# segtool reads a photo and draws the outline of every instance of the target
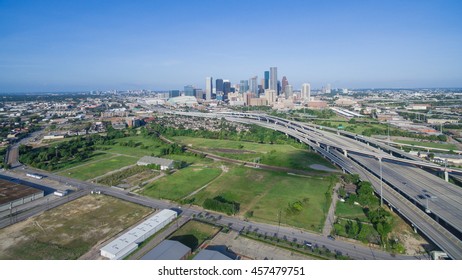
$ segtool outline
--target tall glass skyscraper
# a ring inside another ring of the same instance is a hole
[[[258,86],[257,82],[258,78],[259,77],[255,76],[249,79],[249,90],[256,96],[258,92]]]
[[[278,88],[277,71],[277,67],[270,67],[269,87],[270,90],[275,90],[276,92],[277,95],[278,93]]]
[[[194,87],[191,85],[186,85],[188,86],[184,86],[184,92],[185,96],[195,96],[195,94]]]
[[[223,92],[223,79],[216,79],[216,93],[221,92]]]
[[[269,71],[265,71],[264,74],[264,89],[269,89],[269,85],[270,73]]]

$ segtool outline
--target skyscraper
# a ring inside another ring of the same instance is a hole
[[[289,84],[287,79],[286,76],[283,76],[282,81],[282,92],[285,92],[285,87]]]
[[[277,95],[278,88],[277,71],[277,67],[270,67],[269,87],[270,91],[271,90],[277,91],[276,92]]]
[[[216,92],[218,95],[218,92],[223,92],[223,79],[216,79]]]
[[[303,85],[302,83],[301,98],[303,100],[309,101],[310,100],[311,88],[309,83],[304,83]]]
[[[213,84],[213,78],[211,77],[206,77],[206,81],[205,94],[205,99],[207,100],[211,100],[212,96]]]
[[[188,86],[184,86],[184,95],[187,96],[195,96],[194,87],[191,85],[186,85]]]
[[[265,71],[264,74],[264,89],[269,89],[269,85],[270,73],[269,71]]]
[[[276,99],[277,95],[275,90],[274,90],[269,89],[265,90],[265,96],[267,100],[269,105],[273,105],[276,101]]]
[[[293,89],[292,85],[288,84],[288,86],[287,84],[284,90],[285,96],[286,100],[287,99],[291,98],[293,95]]]
[[[249,89],[249,81],[247,80],[241,80],[240,82],[239,89],[240,93],[244,93],[248,91]]]
[[[171,90],[169,91],[169,95],[170,99],[172,97],[176,97],[180,96],[180,90]]]
[[[231,84],[229,80],[224,80],[223,83],[223,101],[224,101],[228,100],[228,94],[231,90]]]
[[[257,83],[258,77],[256,76],[249,78],[249,90],[256,96],[258,92],[258,85]]]

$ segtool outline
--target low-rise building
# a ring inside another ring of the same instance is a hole
[[[178,241],[170,240],[164,240],[158,245],[142,257],[141,260],[183,260],[187,258],[191,253],[191,248],[185,245]]]
[[[159,165],[160,166],[160,170],[164,170],[173,169],[174,165],[174,161],[173,160],[155,157],[149,156],[145,156],[138,160],[137,165],[145,166],[153,164],[155,165]]]

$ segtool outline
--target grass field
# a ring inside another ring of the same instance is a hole
[[[419,146],[421,146],[433,148],[447,149],[450,150],[457,150],[457,146],[453,144],[447,143],[440,143],[419,141],[401,140],[395,140],[394,142],[412,145]]]
[[[156,138],[147,138],[140,136],[132,136],[116,139],[116,144],[108,146],[108,145],[98,147],[104,149],[104,152],[116,154],[120,154],[130,156],[142,157],[143,156],[154,154],[159,154],[161,148],[160,147],[162,143]],[[143,148],[139,146],[135,147],[122,146],[118,143],[126,143],[130,141],[132,141],[135,143],[139,143],[143,145],[148,148]]]
[[[357,218],[361,221],[367,222],[369,221],[361,207],[357,205],[349,205],[348,203],[339,201],[336,206],[336,210],[335,214],[337,217],[349,219],[357,219]]]
[[[336,128],[340,125],[342,125],[344,130],[348,130],[346,129],[349,128],[348,131],[351,131],[358,134],[363,134],[364,130],[371,128],[374,128],[387,129],[387,125],[378,123],[372,123],[374,124],[368,123],[362,123],[358,122],[354,124],[351,124],[345,121],[344,122],[340,121],[329,121],[331,120],[327,121],[330,122],[333,127]]]
[[[299,149],[287,144],[282,145],[278,144],[262,144],[250,142],[198,138],[178,136],[173,139],[185,145],[204,150],[211,153],[221,156],[240,160],[251,161],[259,160],[261,163],[271,165],[306,170],[312,170],[309,165],[316,164],[320,164],[330,168],[335,168],[332,164],[317,154],[305,150]]]
[[[40,215],[0,230],[0,259],[13,259],[17,260],[28,259],[77,259],[98,243],[111,237],[134,224],[150,213],[151,209],[106,196],[86,196],[48,211]]]
[[[71,169],[67,169],[57,173],[59,174],[81,180],[86,180],[94,178],[105,174],[111,171],[130,165],[135,164],[139,158],[124,156],[116,156],[104,160],[86,163]]]
[[[188,222],[179,229],[172,234],[169,239],[178,241],[192,249],[192,251],[196,250],[205,240],[209,239],[213,236],[218,232],[219,232],[221,228],[197,221],[192,220]]]
[[[212,165],[192,165],[185,168],[181,169],[170,175],[164,177],[156,181],[142,190],[141,194],[152,197],[173,200],[179,200],[183,198],[211,181],[221,174],[222,170],[219,168]]]
[[[205,199],[221,196],[227,200],[236,202],[240,204],[240,208],[239,215],[243,216],[247,212],[254,212],[249,218],[257,221],[273,223],[278,223],[279,212],[281,215],[281,223],[301,228],[317,231],[321,230],[331,200],[331,196],[326,194],[333,184],[328,177],[305,177],[293,176],[282,173],[246,168],[247,167],[236,166],[211,183],[209,186],[198,193],[194,196],[195,204],[202,205]],[[303,205],[303,209],[297,214],[288,214],[286,210],[289,204],[306,198],[308,201]]]

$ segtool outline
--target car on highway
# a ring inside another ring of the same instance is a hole
[[[331,240],[335,240],[335,237],[331,235],[328,235],[327,238]]]
[[[312,243],[307,241],[304,241],[304,246],[310,247],[311,248],[312,247]]]

